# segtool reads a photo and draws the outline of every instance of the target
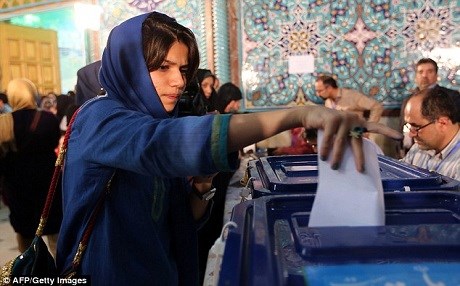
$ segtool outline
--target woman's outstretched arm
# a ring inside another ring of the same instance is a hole
[[[388,136],[394,139],[398,140],[402,139],[402,134],[397,131],[378,123],[367,122],[354,114],[342,111],[338,111],[320,106],[306,106],[279,110],[233,115],[230,121],[228,136],[228,151],[232,152],[272,136],[280,132],[297,127],[304,127],[308,129],[314,128],[323,130],[323,141],[321,147],[318,151],[322,160],[326,160],[330,156],[332,156],[331,165],[334,169],[338,168],[343,155],[345,144],[350,143],[352,147],[355,158],[357,171],[364,171],[364,161],[362,147],[362,139],[358,138],[350,137],[350,131],[356,127],[363,127],[369,132],[377,133]]]

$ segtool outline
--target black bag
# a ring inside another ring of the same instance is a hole
[[[41,236],[35,236],[31,244],[25,252],[5,264],[2,268],[1,281],[2,285],[9,285],[5,282],[14,277],[34,276],[35,277],[53,277],[57,276],[57,271],[54,259],[47,247]]]

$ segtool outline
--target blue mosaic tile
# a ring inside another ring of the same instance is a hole
[[[284,1],[259,1],[243,0],[241,6],[243,59],[242,60],[242,83],[245,95],[245,106],[247,110],[304,104],[308,100],[319,104],[323,101],[314,94],[314,80],[319,73],[335,74],[340,86],[356,89],[382,102],[388,107],[398,107],[403,99],[409,95],[414,86],[414,65],[421,57],[431,57],[439,63],[439,83],[445,86],[460,89],[460,30],[460,12],[456,1],[377,1],[362,0],[348,1],[302,1],[298,0]],[[287,60],[290,55],[310,54],[315,56],[315,72],[311,74],[288,74]],[[443,49],[438,53],[437,48],[455,48],[459,48],[448,56]]]
[[[228,31],[227,10],[227,5],[226,0],[215,0],[213,3],[213,11],[214,47],[214,72],[219,79],[221,84],[225,83],[230,81],[230,68],[229,45],[229,35]]]

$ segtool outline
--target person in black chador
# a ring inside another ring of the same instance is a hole
[[[193,114],[198,115],[203,115],[207,113],[216,113],[216,92],[214,86],[216,78],[214,74],[210,70],[206,69],[198,69],[196,76],[196,80],[199,86],[199,90],[197,94],[194,98],[193,105]]]

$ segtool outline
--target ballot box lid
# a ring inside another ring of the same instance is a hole
[[[251,178],[251,186],[253,190],[253,197],[257,198],[265,195],[295,193],[313,193],[316,191],[318,182],[318,174],[317,155],[313,154],[306,155],[297,155],[275,156],[262,157],[248,163],[248,173]],[[451,178],[397,160],[383,155],[378,155],[379,166],[381,173],[382,184],[384,191],[410,191],[433,190],[460,190],[460,182]]]

